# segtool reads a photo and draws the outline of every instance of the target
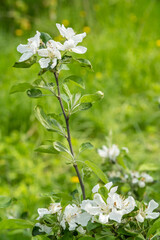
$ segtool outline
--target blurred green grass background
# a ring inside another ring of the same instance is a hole
[[[159,180],[159,175],[156,171],[160,169],[159,143],[160,137],[160,33],[159,21],[160,0],[104,0],[98,1],[90,0],[62,0],[32,1],[28,0],[8,1],[2,1],[0,15],[2,25],[0,27],[0,85],[1,89],[0,100],[0,194],[16,198],[14,206],[0,212],[2,216],[8,216],[31,219],[36,217],[36,208],[46,206],[48,199],[40,195],[52,191],[73,191],[77,185],[70,180],[76,174],[69,166],[65,166],[65,157],[38,154],[34,152],[34,148],[40,144],[46,139],[57,139],[57,135],[46,132],[35,118],[33,111],[35,105],[39,103],[44,105],[48,104],[47,109],[49,113],[60,111],[57,101],[51,98],[46,98],[44,104],[42,99],[29,99],[25,93],[10,95],[9,92],[12,85],[19,82],[32,82],[36,79],[39,68],[38,64],[28,69],[13,69],[13,65],[20,57],[16,50],[17,44],[26,43],[27,38],[34,35],[36,30],[49,33],[55,40],[59,40],[59,33],[55,26],[56,22],[73,27],[77,33],[87,31],[87,36],[82,44],[89,49],[83,57],[89,59],[93,65],[94,73],[79,68],[76,64],[60,76],[62,77],[72,74],[81,75],[85,81],[86,89],[83,93],[93,93],[99,90],[104,91],[104,99],[100,102],[95,104],[93,108],[72,117],[71,122],[72,137],[75,150],[84,141],[91,141],[96,149],[107,143],[105,138],[111,130],[113,134],[113,142],[120,147],[128,147],[135,169],[150,171]],[[30,231],[1,232],[1,239],[30,239]],[[100,163],[101,159],[95,151],[83,153],[82,160],[89,159]],[[97,180],[94,176],[86,180],[88,192]],[[160,201],[159,193],[154,195],[155,200]],[[80,89],[71,87],[73,91],[81,91]]]

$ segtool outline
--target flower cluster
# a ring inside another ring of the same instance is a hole
[[[107,197],[105,197],[99,193],[101,188],[98,183],[92,190],[93,196],[93,200],[88,199],[83,201],[78,205],[74,204],[70,204],[66,206],[62,211],[61,203],[52,203],[48,209],[44,208],[38,209],[39,216],[36,220],[41,220],[45,214],[57,214],[57,220],[61,229],[65,230],[66,228],[70,231],[76,230],[82,234],[85,234],[86,231],[85,228],[90,220],[93,223],[97,222],[101,224],[106,224],[110,222],[110,221],[114,221],[119,224],[127,223],[128,220],[127,215],[134,211],[133,217],[129,216],[130,219],[137,221],[141,223],[146,219],[155,219],[159,216],[159,212],[152,212],[158,207],[158,203],[153,200],[150,201],[148,205],[141,203],[139,209],[132,195],[126,198],[121,196],[117,192],[118,187],[116,186],[113,187],[113,183],[110,182],[103,186],[107,193]],[[41,232],[45,232],[48,234],[52,232],[52,228],[45,225],[46,224],[37,223],[36,226],[39,227]]]
[[[134,185],[138,185],[140,188],[144,188],[146,185],[146,183],[152,183],[154,181],[152,177],[153,176],[151,176],[148,174],[144,172],[140,173],[136,171],[131,171],[129,175],[130,175],[132,184]]]
[[[42,57],[39,61],[39,63],[42,69],[49,67],[52,69],[57,65],[58,60],[60,60],[62,56],[61,55],[61,51],[71,51],[80,54],[84,54],[87,50],[87,48],[82,46],[77,46],[83,39],[86,35],[86,33],[85,32],[81,34],[76,34],[72,28],[65,28],[64,25],[56,24],[57,27],[60,33],[65,39],[64,43],[63,44],[59,42],[55,41],[51,39],[46,42],[48,43],[44,43],[41,38],[41,32],[37,31],[35,36],[31,38],[28,39],[28,43],[26,44],[22,44],[18,45],[17,50],[17,51],[21,53],[22,55],[19,60],[19,62],[22,62],[27,60],[33,56],[34,55],[38,53],[39,56]]]
[[[112,163],[115,163],[117,158],[120,154],[120,150],[117,145],[114,144],[108,147],[104,145],[103,144],[102,149],[98,149],[98,152],[99,156],[105,159],[109,159]],[[121,149],[123,150],[127,153],[129,152],[128,148],[124,147]]]

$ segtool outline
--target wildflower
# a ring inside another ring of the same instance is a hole
[[[143,172],[142,174],[141,172],[141,174],[136,171],[137,172],[132,172],[131,170],[130,174],[132,179],[132,184],[139,184],[137,185],[141,188],[144,188],[146,185],[146,183],[150,183],[154,181],[152,177],[148,174]]]
[[[82,212],[80,207],[79,207],[74,204],[70,205],[71,204],[67,205],[64,211],[62,220],[61,220],[60,224],[63,228],[64,229],[66,228],[66,224],[67,222],[69,226],[69,230],[71,231],[75,230],[78,226],[79,225],[83,226],[81,227],[87,226],[88,222],[89,221],[91,216],[86,212]]]
[[[59,42],[57,42],[53,40],[49,40],[46,45],[47,47],[48,48],[39,49],[38,52],[39,56],[45,57],[47,58],[41,58],[39,61],[39,65],[40,63],[41,68],[46,68],[48,67],[50,62],[52,63],[51,66],[51,68],[54,68],[57,64],[57,59],[61,59],[61,54],[59,50],[63,50],[63,47],[61,43]]]
[[[71,182],[74,183],[79,183],[79,180],[77,176],[73,176],[71,179]]]
[[[117,157],[118,155],[119,157],[120,152],[119,147],[118,149],[117,145],[114,144],[110,147],[109,148],[103,145],[102,148],[103,149],[98,149],[98,154],[103,158],[108,158],[113,162],[115,162]]]
[[[44,215],[50,214],[54,214],[60,212],[62,208],[60,203],[51,203],[49,207],[49,209],[45,208],[38,208],[38,211],[37,209],[39,216],[37,219],[38,220],[42,218],[43,218]]]
[[[85,26],[83,29],[83,31],[87,33],[88,34],[91,30],[89,26]]]
[[[40,45],[40,32],[37,31],[35,36],[31,38],[28,39],[28,44],[24,44],[26,45],[22,44],[18,45],[17,50],[18,52],[22,53],[22,55],[19,60],[19,62],[22,62],[27,60],[32,56],[37,53],[38,48]]]
[[[152,212],[160,205],[158,203],[153,200],[151,200],[148,205],[146,209],[144,210],[142,207],[139,211],[138,215],[136,217],[137,221],[142,222],[144,222],[145,219],[157,219],[155,218],[159,217],[160,214],[156,212]]]
[[[56,25],[61,35],[67,39],[64,43],[64,49],[62,50],[66,50],[71,51],[76,53],[81,54],[85,53],[87,50],[87,48],[82,46],[77,46],[78,43],[82,42],[83,38],[87,35],[86,34],[85,32],[81,34],[77,34],[77,36],[72,28],[64,28],[66,27],[62,24],[63,25],[57,24]]]

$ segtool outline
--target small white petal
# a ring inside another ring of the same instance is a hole
[[[87,50],[87,48],[82,46],[77,46],[73,48],[72,47],[72,51],[79,54],[84,54]]]
[[[112,220],[117,221],[115,222],[121,223],[122,215],[123,217],[123,212],[122,211],[118,211],[115,209],[114,208],[110,214],[109,213],[109,218]]]
[[[66,29],[62,23],[62,27],[60,24],[56,23],[56,27],[57,27],[60,33],[64,38],[66,34]]]
[[[21,53],[26,53],[24,52],[30,51],[30,48],[28,44],[24,45],[25,44],[21,44],[17,46],[17,51]]]
[[[92,190],[92,193],[97,193],[100,187],[99,184],[98,184],[94,186]]]
[[[147,208],[146,211],[147,214],[152,212],[154,210],[160,205],[152,199],[149,203]]]
[[[24,54],[20,57],[19,62],[22,62],[28,60],[32,55],[33,57],[33,53],[30,51],[24,53],[22,53]]]
[[[108,182],[110,183],[105,184],[105,186],[107,189],[109,191],[113,184],[112,182]]]
[[[144,188],[145,186],[145,182],[140,180],[138,183],[138,184],[140,188]]]
[[[72,37],[73,40],[77,43],[82,42],[83,39],[86,35],[85,31],[84,33],[80,34],[78,34]]]
[[[45,68],[47,68],[50,62],[50,59],[48,58],[41,58],[39,61],[39,63],[42,69]]]
[[[39,56],[46,57],[48,57],[49,54],[48,49],[39,49],[38,52]]]
[[[44,232],[48,234],[50,234],[52,230],[52,228],[45,225],[39,224],[41,223],[37,223],[34,225],[40,228],[39,231],[40,232]]]
[[[91,218],[91,215],[86,212],[84,212],[80,214],[79,213],[76,219],[76,223],[77,223],[84,227],[87,226],[88,223]]]
[[[101,213],[100,213],[99,217],[99,221],[103,224],[106,224],[108,222],[109,216],[110,215],[105,215]]]
[[[52,61],[51,69],[52,68],[53,69],[57,64],[57,59],[55,57]]]
[[[80,226],[76,229],[79,233],[84,234],[86,233],[86,230],[82,229],[84,228]]]
[[[139,222],[144,222],[144,218],[140,213],[136,216],[136,220]]]
[[[152,212],[154,213],[149,213],[146,217],[146,219],[154,219],[158,218],[160,214],[156,212]]]

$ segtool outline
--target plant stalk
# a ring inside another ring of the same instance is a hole
[[[57,97],[61,107],[63,115],[65,120],[67,131],[67,139],[71,153],[74,158],[74,153],[72,145],[70,131],[69,120],[69,116],[67,116],[62,102],[60,90],[58,78],[58,73],[54,72],[54,74],[56,82],[58,92],[58,96]],[[77,176],[78,177],[82,192],[83,198],[84,201],[85,199],[85,188],[79,171],[78,166],[76,162],[76,160],[74,160],[73,166],[75,169]]]

